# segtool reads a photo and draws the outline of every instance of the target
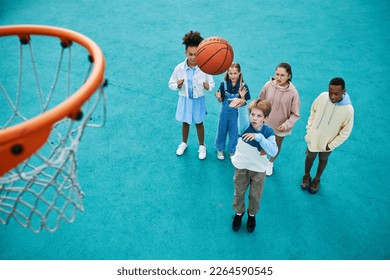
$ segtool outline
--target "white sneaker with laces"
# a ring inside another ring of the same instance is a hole
[[[176,151],[176,154],[179,156],[183,155],[183,154],[187,147],[187,144],[183,142],[178,146],[178,147]]]
[[[273,173],[273,167],[274,163],[273,162],[269,162],[266,172],[266,176],[271,176]]]
[[[224,158],[224,154],[223,151],[218,151],[217,154],[217,158],[220,160],[224,160],[225,156]]]
[[[204,145],[200,145],[199,148],[198,153],[200,154],[198,155],[200,160],[202,160],[206,158],[206,146]]]

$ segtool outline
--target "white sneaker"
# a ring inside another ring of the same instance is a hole
[[[273,162],[269,162],[266,172],[267,177],[268,176],[271,176],[273,173],[273,167],[274,163]]]
[[[187,144],[183,142],[178,146],[178,147],[176,151],[176,154],[179,156],[183,155],[183,154],[187,147]]]
[[[217,158],[220,160],[224,160],[225,156],[224,158],[224,154],[223,151],[218,151],[217,154]]]
[[[199,148],[198,152],[199,154],[199,159],[202,160],[206,158],[206,146],[204,145],[200,145]]]

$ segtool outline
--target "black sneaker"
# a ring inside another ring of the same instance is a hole
[[[248,216],[247,224],[246,224],[248,232],[250,232],[250,233],[254,231],[256,226],[256,221],[255,216],[250,216],[248,212]]]
[[[233,220],[232,227],[233,231],[238,231],[240,229],[241,225],[242,218],[243,214],[239,215],[237,213],[233,216]]]

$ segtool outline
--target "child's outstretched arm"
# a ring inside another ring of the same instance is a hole
[[[247,142],[253,140],[257,141],[260,145],[266,154],[267,154],[272,157],[276,156],[278,149],[275,139],[275,136],[273,135],[266,138],[263,134],[259,133],[246,133],[242,135],[242,137],[243,141]]]
[[[268,138],[264,137],[264,135],[260,133],[256,133],[255,136],[255,140],[260,143],[260,145],[269,156],[274,157],[277,155],[278,151],[278,147],[275,140],[275,136],[273,135],[269,136]]]
[[[248,128],[250,123],[249,121],[249,117],[248,113],[247,104],[244,99],[238,98],[234,98],[229,105],[229,106],[234,108],[238,108],[238,130],[239,134],[243,134],[247,128]]]

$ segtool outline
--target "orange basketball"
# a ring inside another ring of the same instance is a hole
[[[196,61],[199,68],[204,72],[211,75],[218,75],[227,71],[232,64],[234,55],[232,47],[226,40],[220,37],[214,37],[205,38],[199,45],[197,49],[196,56]]]

